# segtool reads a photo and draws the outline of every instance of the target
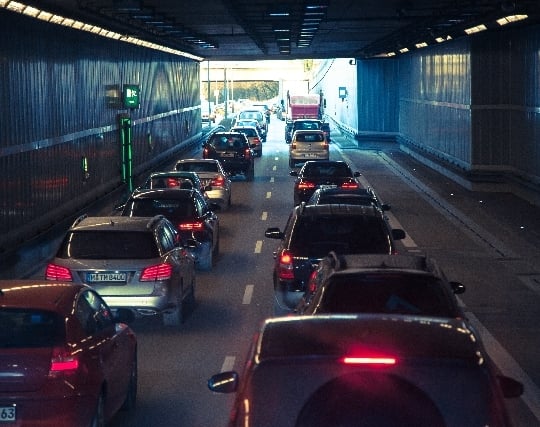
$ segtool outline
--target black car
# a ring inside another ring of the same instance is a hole
[[[199,190],[192,189],[156,189],[142,191],[131,196],[123,207],[122,216],[148,216],[163,215],[175,226],[183,241],[194,241],[195,245],[191,244],[188,250],[194,255],[197,268],[203,270],[208,270],[212,268],[214,258],[219,252],[219,217],[213,212],[221,209],[217,203],[208,202]]]
[[[382,212],[374,206],[346,205],[306,205],[302,203],[293,209],[283,232],[277,227],[268,228],[265,233],[266,237],[281,240],[274,253],[273,279],[276,303],[275,308],[276,314],[281,314],[285,311],[294,309],[305,292],[310,275],[321,259],[331,251],[344,254],[393,254],[397,252],[394,241],[405,238],[405,232],[400,229],[391,229]]]
[[[215,132],[203,145],[203,159],[215,159],[220,161],[225,171],[231,175],[243,174],[248,181],[254,180],[254,152],[255,144],[250,144],[245,134],[238,132]]]
[[[372,187],[362,188],[344,188],[331,185],[329,186],[322,186],[316,189],[306,204],[310,205],[325,204],[348,204],[369,205],[373,204],[383,211],[388,211],[391,209],[391,205],[382,202]]]
[[[323,121],[316,119],[297,119],[285,127],[285,137],[286,143],[290,143],[292,139],[292,136],[296,130],[323,130]],[[329,142],[329,140],[326,141]]]
[[[312,273],[307,290],[296,310],[298,314],[380,313],[421,315],[443,317],[465,318],[465,314],[459,305],[455,294],[461,294],[466,290],[462,283],[448,281],[435,260],[423,255],[339,255],[331,251],[319,264],[317,269]]]
[[[501,375],[483,346],[479,335],[462,319],[404,315],[363,314],[359,315],[298,316],[267,319],[255,335],[242,372],[224,371],[212,376],[207,383],[212,392],[236,393],[229,417],[223,417],[223,424],[232,427],[464,427],[512,427],[504,399],[519,397],[524,392],[523,384],[513,378]]]
[[[361,174],[357,171],[353,172],[349,165],[344,161],[329,161],[323,160],[315,161],[311,160],[305,162],[299,171],[294,170],[290,171],[289,175],[296,178],[294,184],[294,204],[297,205],[308,201],[316,189],[322,186],[333,186],[345,189],[355,189],[363,187],[357,179]]]

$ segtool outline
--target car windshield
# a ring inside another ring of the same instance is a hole
[[[214,136],[210,143],[217,149],[222,149],[222,150],[234,148],[241,148],[245,146],[246,142],[243,136],[239,136],[230,135],[226,136]]]
[[[156,215],[163,215],[170,220],[177,220],[185,218],[192,218],[195,214],[195,208],[191,199],[187,198],[182,200],[176,199],[143,199],[139,198],[129,201],[126,205],[122,213],[123,216],[135,216],[152,217]]]
[[[176,170],[179,171],[204,172],[218,172],[218,168],[216,163],[212,162],[181,162],[176,164]]]
[[[344,254],[377,253],[390,253],[390,237],[384,221],[381,217],[363,216],[348,216],[331,215],[327,216],[307,216],[300,218],[294,229],[289,248],[295,253],[311,257],[321,258],[331,251]]]
[[[325,287],[323,296],[317,309],[317,313],[385,313],[408,314],[450,317],[456,315],[441,284],[436,277],[410,274],[366,273],[368,274],[342,275],[336,275],[332,277]]]
[[[324,141],[324,135],[321,133],[297,133],[295,137],[296,141],[299,142],[320,142]]]
[[[328,164],[320,162],[311,162],[310,164],[306,164],[302,172],[302,177],[331,177],[335,176],[350,177],[352,176],[349,167],[345,164]]]
[[[368,195],[341,194],[322,194],[318,200],[318,204],[341,204],[364,205],[368,206],[377,203],[376,199]]]
[[[59,344],[64,341],[65,334],[63,326],[63,320],[55,313],[46,311],[31,309],[0,309],[0,348],[30,348],[51,347]]]
[[[159,257],[159,251],[153,235],[150,231],[119,231],[82,230],[69,233],[57,256],[60,258],[95,259],[150,259]]]

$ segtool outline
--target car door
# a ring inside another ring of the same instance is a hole
[[[101,387],[101,382],[107,381],[107,404],[111,408],[118,409],[123,402],[129,385],[134,354],[134,348],[132,339],[128,335],[126,327],[116,327],[110,309],[98,293],[90,289],[81,293],[76,303],[75,314],[81,325],[83,331],[87,336],[83,338],[91,362],[88,366],[93,366],[95,372],[90,372],[89,377],[96,381],[101,381],[96,386]]]
[[[219,233],[219,219],[217,215],[212,211],[209,205],[205,199],[198,194],[194,194],[194,199],[197,211],[200,218],[204,220],[205,224],[205,227],[212,236],[212,248],[215,248],[218,243]]]

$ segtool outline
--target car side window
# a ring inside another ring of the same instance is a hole
[[[198,216],[203,216],[209,209],[208,205],[204,198],[199,194],[194,194],[194,200],[196,209]]]
[[[157,237],[159,241],[164,252],[168,252],[174,249],[176,240],[176,234],[168,226],[164,225],[157,230]]]
[[[91,335],[99,332],[113,325],[114,324],[111,311],[100,296],[94,292],[89,290],[83,293],[82,293],[77,302],[75,314],[86,334]]]

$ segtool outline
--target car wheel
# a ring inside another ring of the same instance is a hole
[[[183,321],[183,301],[182,296],[183,294],[182,289],[179,289],[176,294],[176,308],[172,311],[168,311],[163,313],[163,322],[164,326],[169,327],[179,327]]]
[[[136,405],[137,392],[138,382],[138,367],[137,358],[136,354],[135,354],[131,370],[128,388],[126,393],[126,397],[124,402],[121,408],[121,410],[125,411],[129,411],[134,409]]]
[[[213,251],[211,247],[211,243],[205,243],[204,246],[208,248],[204,252],[204,256],[200,257],[197,265],[200,270],[205,271],[209,271],[212,269],[213,261]]]
[[[100,392],[97,403],[94,415],[90,426],[93,427],[105,427],[105,423],[104,406],[105,402],[104,401],[104,396],[102,392]]]

